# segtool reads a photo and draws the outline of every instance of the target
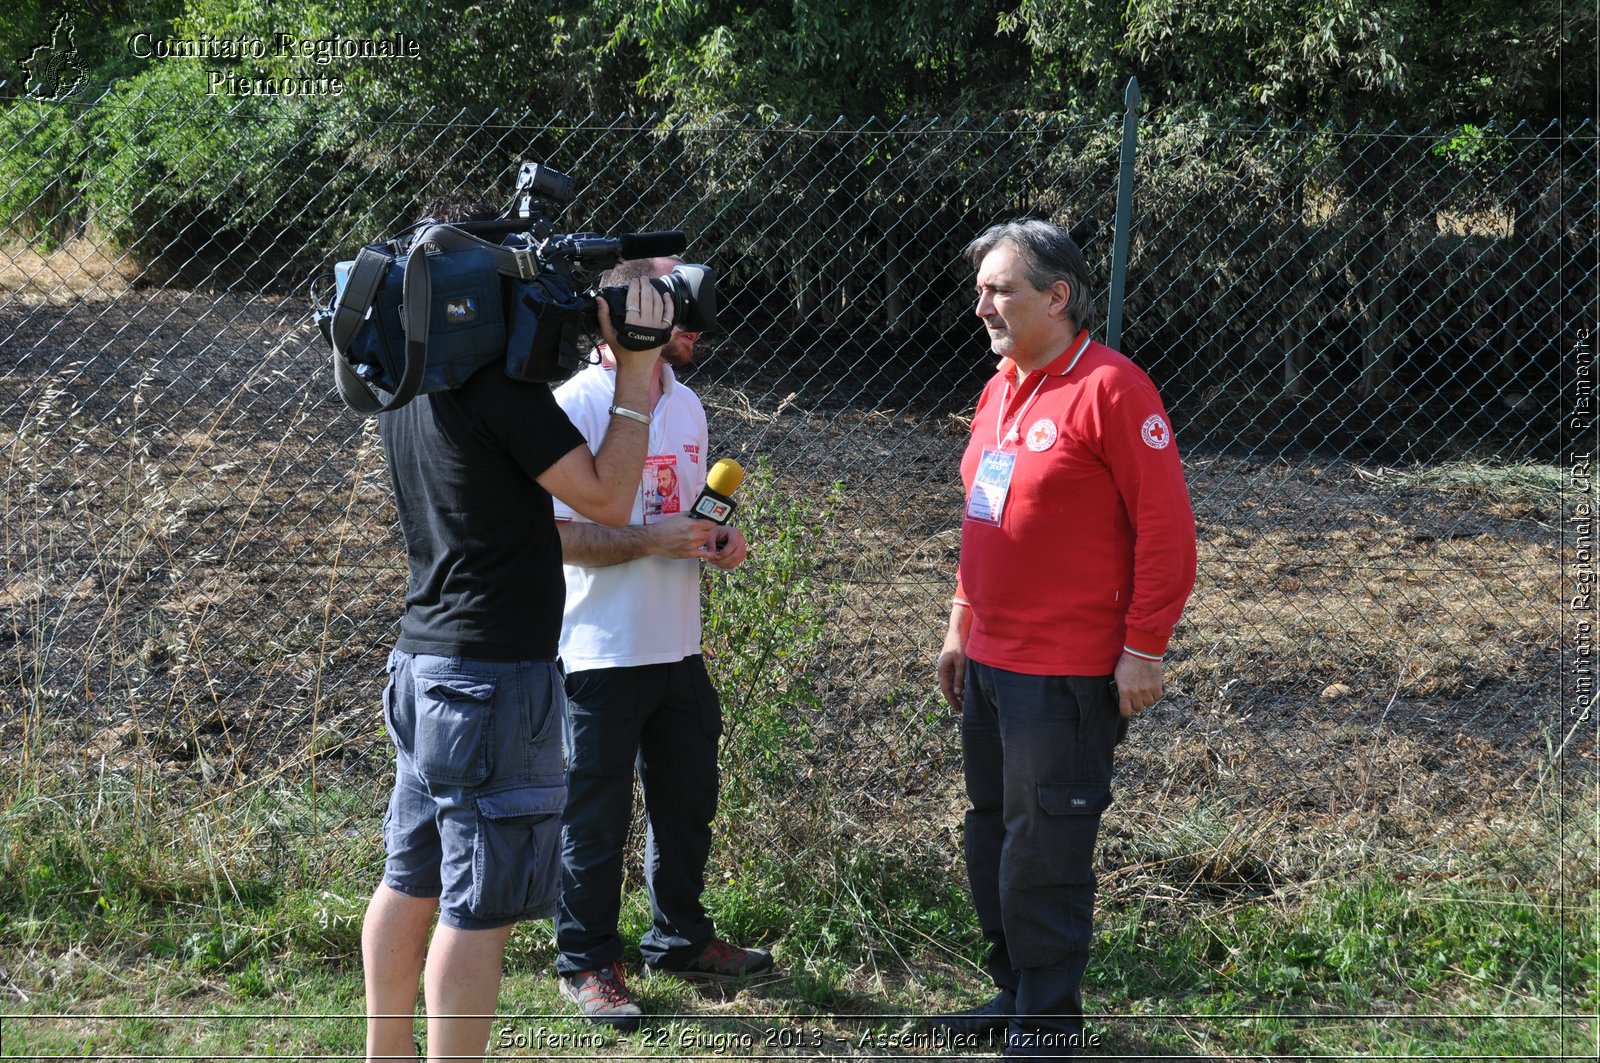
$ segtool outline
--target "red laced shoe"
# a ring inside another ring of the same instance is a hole
[[[712,938],[698,956],[681,966],[653,968],[658,971],[691,981],[705,981],[722,982],[739,980],[770,971],[774,968],[773,956],[765,950],[740,948],[729,944],[717,938]]]
[[[608,967],[559,977],[559,991],[563,998],[577,1005],[583,1015],[595,1022],[609,1025],[620,1030],[632,1030],[639,1025],[643,1012],[634,1000],[625,985],[620,961],[616,961]]]

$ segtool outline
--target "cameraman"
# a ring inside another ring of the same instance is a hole
[[[743,562],[747,548],[741,530],[686,515],[706,479],[707,425],[702,403],[673,373],[692,363],[697,334],[674,329],[650,375],[648,458],[627,527],[609,528],[582,521],[560,504],[556,509],[567,583],[567,610],[560,646],[566,679],[569,804],[562,845],[562,889],[556,920],[559,991],[589,1019],[621,1029],[637,1027],[642,1012],[624,984],[618,923],[624,852],[633,805],[633,775],[637,766],[649,825],[644,868],[654,920],[638,946],[650,968],[694,980],[732,980],[769,970],[774,962],[767,951],[729,946],[714,935],[713,923],[701,902],[719,784],[717,757],[721,710],[700,652],[700,561],[728,571]],[[623,387],[613,348],[554,392],[558,402],[595,447],[608,447],[619,427],[644,427],[606,414]],[[601,280],[609,286],[669,274],[677,259],[624,261]]]
[[[362,935],[367,1011],[367,1058],[416,1060],[412,1032],[419,978],[424,978],[428,1060],[482,1058],[497,1002],[505,943],[515,922],[550,916],[556,899],[559,832],[565,793],[559,723],[563,705],[557,655],[564,591],[552,496],[595,521],[623,525],[637,495],[648,432],[630,413],[646,409],[660,349],[632,352],[617,346],[610,312],[602,299],[598,308],[600,331],[617,355],[613,423],[603,446],[592,452],[545,385],[510,380],[497,365],[483,368],[459,389],[427,394],[379,419],[408,558],[409,589],[384,696],[385,721],[397,751],[396,780],[384,826],[386,869],[366,911]],[[641,278],[628,286],[627,323],[666,328],[673,313],[662,295]]]

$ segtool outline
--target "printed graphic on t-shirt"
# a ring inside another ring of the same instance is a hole
[[[669,454],[648,456],[643,470],[644,524],[650,524],[681,511],[677,457]]]
[[[992,525],[999,525],[1011,481],[1016,458],[1015,452],[987,449],[982,453],[966,508],[966,517],[971,520]]]

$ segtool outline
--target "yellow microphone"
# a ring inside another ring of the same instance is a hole
[[[745,473],[737,461],[724,458],[717,461],[709,471],[705,485],[689,511],[691,517],[709,520],[720,525],[727,523],[736,507],[731,496],[741,483]]]

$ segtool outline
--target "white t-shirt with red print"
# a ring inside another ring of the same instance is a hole
[[[700,567],[698,560],[646,557],[616,565],[596,567],[565,564],[566,604],[560,643],[561,658],[566,671],[672,663],[701,652]],[[688,510],[704,485],[708,426],[701,400],[662,365],[663,394],[653,409],[646,460],[629,524],[648,524]],[[609,411],[615,396],[615,371],[602,365],[591,365],[555,389],[555,398],[596,453],[611,422]],[[554,509],[556,520],[586,521],[557,498]]]

